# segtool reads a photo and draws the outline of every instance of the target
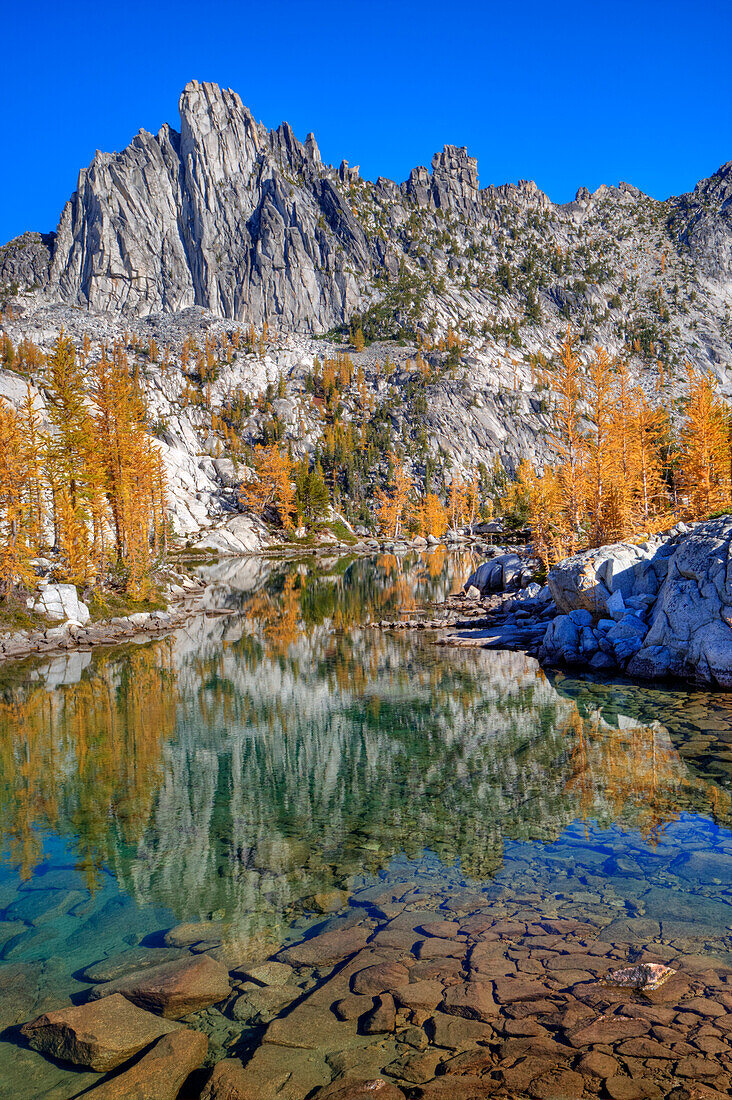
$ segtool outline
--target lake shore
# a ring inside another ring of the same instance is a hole
[[[78,621],[73,615],[69,619],[55,621],[38,614],[38,627],[0,632],[0,662],[24,660],[36,656],[54,655],[101,646],[114,646],[159,636],[183,626],[191,617],[202,613],[218,615],[222,612],[205,607],[204,599],[205,585],[195,578],[195,569],[221,562],[250,559],[272,562],[289,562],[296,559],[325,564],[334,556],[370,557],[380,553],[395,554],[462,551],[469,549],[479,553],[487,548],[481,537],[459,536],[446,541],[429,540],[421,538],[396,540],[386,538],[362,539],[354,543],[334,541],[305,545],[286,545],[266,548],[254,553],[231,555],[223,553],[184,556],[188,575],[177,575],[178,582],[172,590],[165,609],[143,611],[85,622]]]

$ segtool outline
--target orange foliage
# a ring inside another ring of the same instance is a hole
[[[405,469],[402,462],[395,468],[391,493],[386,493],[381,490],[377,493],[378,505],[377,519],[380,531],[394,538],[398,538],[404,525],[408,521],[413,484],[411,478]]]
[[[257,445],[254,449],[253,461],[254,475],[250,480],[242,484],[240,490],[241,500],[245,506],[259,513],[270,507],[276,510],[284,527],[290,529],[294,526],[295,508],[295,489],[293,483],[293,475],[292,462],[286,449],[281,449],[276,443],[266,446]]]

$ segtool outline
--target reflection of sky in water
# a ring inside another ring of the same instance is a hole
[[[6,863],[0,870],[0,983],[3,965],[46,961],[45,986],[71,994],[86,987],[70,976],[102,955],[135,944],[177,921],[223,914],[238,943],[259,943],[266,954],[296,929],[315,921],[326,898],[367,883],[415,880],[438,901],[463,891],[554,915],[591,916],[631,942],[668,941],[691,951],[704,944],[721,955],[730,951],[732,846],[729,786],[732,715],[726,697],[549,679],[523,654],[434,650],[422,636],[390,636],[361,625],[446,595],[473,563],[441,555],[331,565],[325,580],[294,564],[282,567],[227,563],[209,574],[212,607],[235,612],[196,621],[173,639],[135,650],[23,672],[4,670],[0,711],[0,819]]]

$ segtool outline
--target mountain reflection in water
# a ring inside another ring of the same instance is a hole
[[[83,969],[103,957],[161,943],[161,933],[178,921],[222,920],[226,957],[264,959],[332,914],[348,916],[351,894],[376,882],[435,910],[490,905],[512,916],[588,919],[615,943],[686,952],[704,951],[732,962],[731,833],[732,710],[730,697],[545,675],[535,661],[521,654],[432,647],[427,633],[383,632],[366,624],[418,611],[458,587],[475,563],[471,555],[439,553],[330,563],[318,571],[305,564],[233,559],[204,569],[209,612],[165,640],[2,669],[0,689],[0,1080],[1,1100],[73,1097],[97,1080],[19,1047],[11,1027],[89,993]],[[196,1021],[208,1033],[210,1062],[257,1040],[249,1025],[213,1008]]]
[[[520,654],[434,650],[422,636],[396,637],[363,626],[366,621],[446,595],[472,564],[441,553],[338,564],[325,576],[293,563],[264,572],[262,563],[230,563],[205,571],[213,606],[235,613],[198,619],[171,639],[113,654],[96,654],[75,682],[49,688],[46,677],[59,679],[58,663],[20,675],[7,672],[0,714],[0,823],[7,860],[27,879],[42,864],[49,835],[67,839],[90,887],[104,867],[139,905],[164,907],[180,919],[223,913],[241,937],[280,942],[295,915],[318,910],[322,896],[348,889],[356,875],[377,874],[398,854],[415,859],[427,848],[471,881],[487,880],[501,869],[506,841],[552,842],[575,820],[637,831],[652,846],[683,812],[698,813],[726,827],[731,817],[727,770],[715,775],[680,756],[667,729],[657,721],[602,717],[617,688],[599,686],[578,702],[549,681],[533,660]]]

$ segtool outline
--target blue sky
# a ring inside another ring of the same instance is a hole
[[[96,149],[121,150],[141,127],[155,132],[165,120],[178,127],[177,97],[189,78],[208,80],[236,89],[257,119],[272,127],[287,118],[300,139],[313,129],[325,161],[359,163],[365,178],[385,175],[400,181],[445,143],[464,145],[477,157],[481,185],[531,178],[555,201],[568,201],[579,187],[627,180],[659,199],[687,190],[732,157],[732,0],[557,2],[376,2],[289,0],[253,3],[228,0],[71,4],[30,1],[7,6],[3,19],[3,73],[0,93],[4,162],[0,178],[0,243],[27,229],[55,229],[64,202],[75,188],[79,169],[90,162]]]

